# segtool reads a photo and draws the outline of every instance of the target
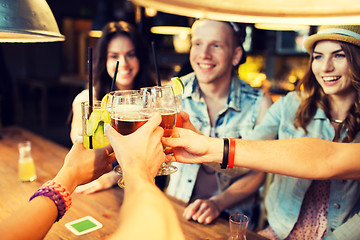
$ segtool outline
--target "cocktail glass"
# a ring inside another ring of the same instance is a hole
[[[83,102],[81,103],[83,127],[82,131],[83,133],[83,145],[87,148],[93,149],[103,147],[110,143],[104,133],[104,126],[106,123],[110,123],[110,105],[106,104],[102,106],[101,101],[94,101],[91,107],[88,102]]]

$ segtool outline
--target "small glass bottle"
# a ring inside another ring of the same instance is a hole
[[[18,143],[19,152],[18,171],[18,176],[19,180],[26,182],[30,182],[36,180],[37,176],[36,174],[35,165],[33,159],[31,155],[31,142],[29,141],[26,141]]]
[[[231,214],[229,218],[230,232],[230,238],[229,236],[228,240],[246,240],[246,232],[249,220],[247,216],[242,214]]]

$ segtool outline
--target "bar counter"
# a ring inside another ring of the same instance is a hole
[[[45,182],[52,179],[60,169],[64,159],[69,149],[59,145],[40,136],[19,127],[14,126],[5,128],[0,130],[0,222],[24,205],[32,194]],[[80,239],[93,240],[105,239],[114,232],[118,225],[118,213],[122,203],[123,197],[123,190],[117,186],[110,189],[89,195],[73,194],[73,202],[71,208],[59,222],[55,223],[48,233],[45,239],[51,240],[58,239]],[[181,216],[185,207],[184,203],[169,196],[169,199],[172,203],[177,213],[186,239],[227,239],[229,235],[229,228],[228,221],[222,219],[218,219],[211,224],[206,226],[195,222],[186,220]],[[30,140],[32,144],[32,154],[35,163],[37,174],[37,180],[30,182],[20,182],[17,177],[18,160],[19,154],[17,143],[25,140]],[[91,216],[103,224],[102,228],[80,236],[77,236],[67,229],[64,224],[86,216]],[[247,240],[258,240],[265,239],[253,232],[247,231]]]

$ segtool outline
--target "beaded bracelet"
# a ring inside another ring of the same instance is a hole
[[[62,197],[66,205],[66,211],[70,208],[72,201],[71,195],[64,186],[63,186],[56,182],[52,180],[53,181],[48,181],[42,185],[42,188],[46,188],[47,187],[52,189],[58,192]]]
[[[41,188],[40,188],[30,197],[29,201],[38,196],[45,196],[50,198],[55,204],[58,210],[58,216],[56,220],[56,222],[60,220],[64,215],[66,211],[70,208],[72,200],[71,197],[70,193],[66,190],[67,189],[54,181],[47,181],[49,182],[44,183]]]
[[[38,196],[45,196],[50,198],[55,204],[58,210],[58,216],[55,222],[59,221],[64,215],[66,211],[66,206],[64,201],[62,197],[57,191],[50,188],[40,188],[30,197],[29,201]]]

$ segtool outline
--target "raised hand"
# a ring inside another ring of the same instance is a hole
[[[177,113],[178,115],[178,119],[181,118],[181,126],[179,126],[179,127],[191,130],[199,134],[202,134],[199,130],[195,128],[195,127],[190,120],[189,115],[189,114],[183,111],[181,111]]]
[[[56,179],[63,184],[67,186],[69,191],[71,192],[79,185],[85,184],[98,178],[112,169],[112,164],[115,160],[115,155],[110,153],[112,153],[112,149],[110,145],[101,148],[95,149],[87,149],[80,143],[75,143],[67,155],[65,159],[64,164],[55,178]]]
[[[148,173],[153,178],[155,177],[161,163],[165,161],[165,155],[163,151],[163,147],[160,140],[163,135],[164,131],[159,125],[161,121],[161,116],[156,112],[153,117],[146,123],[132,134],[124,136],[119,133],[109,125],[105,127],[105,134],[109,139],[114,150],[117,159],[125,176],[129,172],[139,171],[138,170]]]
[[[222,159],[223,145],[223,140],[221,139],[212,138],[202,135],[198,134],[193,131],[187,129],[179,128],[175,128],[174,133],[172,138],[162,138],[162,143],[167,146],[166,153],[169,154],[174,154],[172,155],[167,155],[167,161],[170,162],[177,161],[175,162],[190,163],[203,163],[217,161]]]

